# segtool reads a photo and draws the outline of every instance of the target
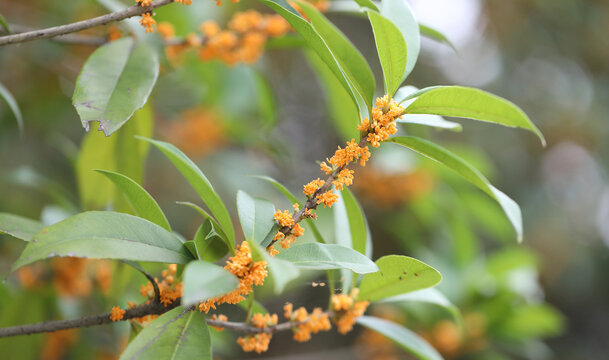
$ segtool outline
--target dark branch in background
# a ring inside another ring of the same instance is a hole
[[[102,325],[112,323],[109,312],[102,314],[69,320],[57,320],[25,325],[0,328],[0,338],[51,332],[70,329]],[[225,321],[206,319],[207,324],[211,326],[221,327],[238,332],[247,333],[272,333],[290,330],[294,327],[305,323],[307,321],[301,322],[286,322],[265,328],[259,328],[245,323]],[[136,306],[130,309],[127,309],[122,319],[122,321],[138,318],[149,315],[160,315],[173,309],[180,305],[180,299],[176,299],[172,304],[165,306],[159,303],[152,302]],[[194,305],[185,309],[185,311],[196,311]]]
[[[174,0],[154,0],[149,7],[142,7],[137,4],[123,10],[86,20],[64,25],[39,30],[29,31],[17,34],[2,36],[0,38],[0,46],[25,42],[34,40],[51,38],[72,33],[118,21],[133,17],[138,16],[155,9],[170,4]]]

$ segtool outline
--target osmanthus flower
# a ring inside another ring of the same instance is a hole
[[[113,308],[112,306],[110,318],[113,322],[116,322],[122,320],[124,315],[126,311],[117,306],[114,306]]]
[[[220,314],[213,314],[211,318],[213,320],[221,321],[225,322],[229,320],[228,319],[226,315]],[[224,329],[224,327],[212,326],[211,327],[218,331],[223,331]]]
[[[369,304],[369,301],[355,301],[358,295],[359,289],[353,289],[349,295],[343,294],[336,294],[331,297],[331,307],[334,312],[333,320],[337,327],[338,333],[345,334],[352,330],[353,326],[355,323],[356,319],[364,314]]]
[[[141,25],[145,28],[145,32],[148,33],[152,33],[154,30],[154,26],[156,25],[156,21],[152,18],[152,13],[148,12],[141,15],[140,24]]]
[[[266,267],[266,261],[261,261],[253,262],[249,245],[247,241],[241,243],[234,256],[228,259],[224,268],[238,278],[239,284],[237,288],[229,293],[204,301],[199,304],[199,310],[207,313],[211,309],[216,309],[216,306],[225,303],[236,304],[246,299],[244,296],[252,292],[252,286],[257,285],[262,285],[268,274]]]
[[[311,334],[315,334],[321,331],[327,331],[331,329],[331,324],[329,319],[329,315],[320,308],[314,308],[310,315],[305,308],[301,307],[294,311],[293,310],[293,305],[289,302],[284,305],[284,317],[293,322],[298,324],[292,328],[293,332],[293,340],[300,342],[305,342],[311,339]]]
[[[238,338],[237,342],[245,352],[255,351],[259,354],[268,350],[269,345],[273,334],[269,332],[260,332],[243,336]],[[250,320],[250,324],[258,328],[263,329],[276,325],[278,321],[277,315],[255,313]]]

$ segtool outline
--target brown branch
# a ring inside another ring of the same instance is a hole
[[[112,322],[110,318],[111,312],[102,314],[67,320],[55,320],[32,324],[0,328],[0,338],[51,332],[70,329],[94,326],[108,324]],[[286,322],[264,328],[259,328],[246,323],[225,321],[206,319],[207,324],[211,326],[220,327],[231,330],[244,333],[272,333],[290,330],[296,326],[306,323],[306,320],[302,322]],[[143,317],[149,315],[159,315],[169,311],[180,305],[180,299],[178,299],[171,304],[167,306],[153,302],[136,306],[130,309],[127,309],[121,321]],[[194,311],[196,306],[189,306],[184,311]]]
[[[47,321],[39,323],[1,328],[0,329],[0,338],[50,332],[75,328],[79,328],[107,324],[113,322],[110,318],[111,313],[102,314],[75,319],[67,320],[59,320]],[[126,310],[122,320],[128,320],[141,317],[148,315],[157,315],[162,314],[178,306],[181,303],[177,300],[172,304],[168,305],[167,307],[159,303],[151,302],[147,304],[143,304]]]
[[[122,10],[97,17],[69,24],[57,26],[45,29],[24,32],[17,34],[2,36],[0,38],[0,46],[24,42],[41,39],[51,38],[76,32],[95,27],[137,16],[169,4],[175,0],[154,0],[149,7],[143,7],[137,4]]]

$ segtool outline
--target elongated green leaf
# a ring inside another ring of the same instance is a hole
[[[161,316],[141,331],[129,344],[121,356],[120,360],[155,360],[160,359],[183,360],[189,360],[193,359],[208,360],[212,359],[211,337],[205,319],[204,314],[198,311],[189,311],[180,306]]]
[[[184,270],[183,295],[182,300],[182,305],[189,305],[225,294],[237,288],[239,284],[237,277],[218,265],[203,261],[197,260],[189,263]]]
[[[235,235],[233,225],[228,211],[217,193],[216,193],[211,184],[199,168],[181,151],[176,147],[166,142],[141,137],[137,137],[143,140],[150,142],[163,152],[182,174],[196,191],[215,217],[223,230],[227,234],[229,242],[228,244],[230,249],[234,249],[234,243]]]
[[[410,257],[398,255],[388,255],[377,260],[376,263],[380,270],[378,272],[365,275],[362,280],[359,287],[360,288],[359,299],[364,300],[368,300],[372,302],[393,296],[431,287],[437,284],[441,281],[442,277],[439,272],[430,266],[416,259]]]
[[[341,193],[346,213],[348,219],[352,245],[353,249],[363,254],[366,254],[367,238],[367,231],[366,220],[362,209],[352,193],[347,187]]]
[[[448,167],[482,190],[498,202],[514,228],[516,232],[518,242],[522,242],[522,217],[519,205],[502,192],[491,185],[487,179],[478,171],[458,156],[446,149],[432,142],[419,138],[410,136],[390,138],[388,141],[407,147],[419,153]]]
[[[368,8],[377,12],[381,11],[380,10],[375,3],[371,0],[355,0],[355,2],[359,5],[364,8]]]
[[[126,196],[136,215],[152,222],[160,226],[169,231],[171,231],[171,229],[167,219],[158,204],[148,192],[136,182],[127,176],[115,172],[104,170],[95,170],[109,178],[122,192]]]
[[[348,78],[339,64],[337,59],[330,49],[325,41],[309,22],[304,19],[295,9],[284,0],[259,0],[263,3],[275,11],[287,21],[294,29],[298,33],[303,37],[309,47],[316,52],[349,93],[356,104],[360,102],[357,92],[349,82]]]
[[[396,323],[383,319],[371,316],[361,316],[355,321],[359,324],[377,332],[392,340],[398,345],[418,359],[425,360],[443,360],[442,356],[430,345],[425,340],[415,333]]]
[[[418,58],[420,50],[420,32],[418,23],[411,9],[406,0],[383,0],[382,2],[381,15],[392,21],[400,31],[406,43],[407,49],[407,60],[404,72],[402,75],[402,83],[412,71]]]
[[[103,169],[120,173],[132,179],[136,182],[142,182],[143,176],[143,164],[148,152],[149,144],[134,139],[134,135],[151,136],[153,129],[153,115],[148,105],[135,113],[131,121],[124,125],[119,132],[110,137],[105,137],[102,132],[92,131],[87,133],[81,143],[76,162],[76,171],[78,188],[82,207],[87,210],[105,209],[110,205],[119,212],[132,212],[131,207],[125,198],[120,194],[116,185],[108,181],[93,169]],[[93,124],[92,130],[96,129],[97,124]]]
[[[20,132],[23,133],[24,124],[22,114],[18,105],[15,99],[9,91],[0,83],[0,96],[6,103],[9,107],[16,119],[18,126]]]
[[[443,33],[438,30],[426,25],[420,24],[419,25],[419,29],[421,34],[427,37],[437,41],[445,44],[452,48],[455,52],[457,51],[455,47],[452,43]]]
[[[113,212],[92,211],[82,213],[50,226],[42,229],[26,247],[19,258],[12,267],[13,270],[36,261],[52,257],[63,256],[103,259],[119,259],[141,261],[176,263],[186,263],[193,259],[191,255],[180,240],[172,234],[159,226],[141,218],[126,214]]]
[[[274,179],[270,177],[266,176],[259,176],[257,175],[252,177],[261,179],[267,181],[283,194],[290,202],[295,203],[300,203],[296,196],[291,193],[286,187]],[[313,234],[316,240],[321,243],[326,243],[314,222],[310,219],[306,219],[305,222],[307,226]]]
[[[385,93],[392,96],[401,83],[406,69],[407,61],[407,45],[398,27],[391,21],[382,15],[369,10],[368,15],[374,34],[378,55],[383,71],[385,87]]]
[[[7,234],[19,239],[29,242],[44,226],[41,222],[32,220],[24,217],[7,213],[0,213],[0,233]]]
[[[12,32],[9,26],[4,17],[0,13],[0,26],[5,29],[6,33],[10,35]]]
[[[289,261],[294,264],[299,268],[306,269],[320,270],[341,269],[349,269],[357,273],[364,274],[378,271],[377,265],[364,255],[350,248],[338,245],[332,244],[306,243],[301,245],[293,246],[277,255],[277,258]]]
[[[155,51],[143,42],[135,42],[132,38],[123,38],[100,47],[91,55],[85,64],[77,80],[73,98],[73,103],[81,119],[82,125],[88,130],[90,121],[99,121],[99,127],[107,137],[117,130],[139,109],[144,106],[150,94],[158,76],[159,68],[159,61]]]
[[[323,88],[330,118],[333,122],[337,130],[345,140],[357,138],[359,134],[357,128],[360,117],[358,107],[351,100],[350,95],[344,88],[335,76],[314,52],[310,51],[304,51],[311,65],[316,72]]]
[[[271,257],[261,245],[255,242],[249,242],[252,253],[253,259],[264,259],[267,263],[267,268],[269,275],[273,282],[275,294],[280,294],[285,288],[288,283],[298,277],[299,271],[294,264],[288,261],[277,258],[277,256]]]
[[[538,136],[545,147],[545,139],[539,130],[522,110],[514,104],[502,98],[478,89],[458,86],[441,86],[430,89],[422,89],[415,101],[406,108],[405,114],[431,114],[466,118],[499,124],[510,127],[516,127],[530,130]]]
[[[385,298],[379,302],[394,303],[399,303],[416,302],[432,304],[439,306],[447,310],[459,323],[461,318],[459,309],[447,299],[445,295],[435,288],[428,288],[387,298]]]
[[[193,242],[196,256],[200,259],[211,262],[217,261],[226,255],[229,250],[226,241],[226,237],[216,224],[209,217],[199,228],[196,233]]]
[[[404,115],[398,120],[395,122],[406,124],[411,124],[428,126],[437,128],[442,129],[446,129],[458,132],[462,132],[462,126],[458,123],[446,120],[440,116],[434,115],[408,114],[410,115]]]
[[[298,4],[305,13],[314,28],[324,40],[336,58],[338,62],[351,84],[363,99],[369,109],[372,105],[372,101],[375,89],[375,80],[371,69],[367,62],[362,55],[342,32],[314,7],[310,4],[299,0]]]
[[[273,204],[265,200],[254,198],[242,191],[240,189],[237,194],[237,206],[240,220],[246,240],[252,240],[259,244],[263,242],[275,223],[274,216],[275,208]]]

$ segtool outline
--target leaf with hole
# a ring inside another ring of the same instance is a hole
[[[376,261],[379,271],[364,276],[359,286],[360,291],[358,297],[361,300],[368,300],[372,302],[384,299],[393,296],[427,288],[437,285],[441,281],[442,277],[438,271],[430,266],[416,259],[410,257],[398,255],[389,255],[380,258]]]
[[[156,52],[149,46],[142,42],[138,42],[128,37],[111,42],[100,47],[89,57],[76,81],[75,89],[72,101],[81,119],[83,127],[88,130],[90,121],[98,121],[100,130],[108,137],[130,119],[135,112],[144,106],[153,88],[159,73],[159,61]]]

